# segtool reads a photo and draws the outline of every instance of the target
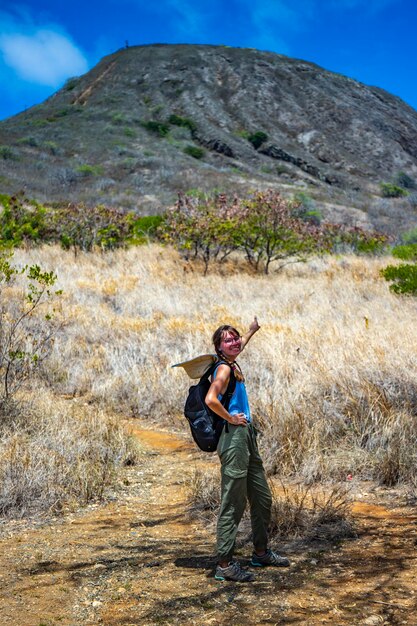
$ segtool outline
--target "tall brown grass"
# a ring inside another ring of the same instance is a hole
[[[262,432],[261,444],[268,472],[299,476],[307,483],[330,478],[344,479],[348,473],[355,477],[372,478],[386,484],[413,480],[417,456],[417,360],[416,301],[392,295],[378,273],[387,260],[346,257],[315,259],[306,264],[290,266],[268,277],[250,275],[237,260],[204,278],[195,268],[183,262],[173,250],[152,245],[104,254],[80,254],[77,258],[55,247],[15,252],[15,263],[39,263],[43,268],[56,270],[59,288],[63,289],[64,324],[56,337],[53,352],[41,371],[43,382],[56,393],[85,398],[97,410],[116,410],[145,419],[159,419],[179,426],[184,424],[181,413],[189,381],[182,371],[170,369],[172,364],[212,350],[210,338],[215,327],[228,321],[243,331],[256,313],[262,327],[239,359],[246,377],[252,409]]]
[[[137,456],[132,442],[125,434],[119,420],[106,414],[102,410],[90,411],[82,403],[60,400],[46,389],[40,388],[36,397],[21,399],[14,410],[9,406],[8,422],[3,417],[1,425],[0,460],[0,517],[23,517],[46,512],[56,514],[66,508],[100,499],[108,487],[113,484],[119,466]]]

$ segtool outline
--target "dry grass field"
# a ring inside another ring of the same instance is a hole
[[[171,370],[171,364],[211,350],[211,333],[221,323],[232,323],[243,331],[256,313],[262,327],[239,360],[247,380],[252,408],[263,434],[261,441],[266,467],[270,473],[294,477],[308,484],[318,481],[345,480],[347,475],[388,485],[404,482],[414,489],[416,458],[417,357],[416,300],[392,295],[378,271],[388,262],[385,258],[327,257],[288,267],[270,276],[251,275],[237,259],[203,277],[196,267],[189,266],[171,249],[151,245],[103,254],[80,254],[76,257],[56,247],[15,251],[14,265],[38,263],[43,269],[53,269],[58,275],[57,286],[63,290],[58,313],[63,323],[56,334],[52,353],[42,365],[38,378],[32,382],[32,414],[41,412],[51,431],[56,431],[51,449],[67,449],[66,438],[80,442],[80,417],[74,421],[74,412],[88,422],[88,439],[92,440],[92,422],[99,433],[111,413],[157,421],[183,429],[182,407],[189,381],[182,370]],[[122,441],[113,417],[111,426],[106,425],[102,443],[112,466],[133,454]],[[11,433],[3,442],[1,464],[11,464],[17,433]],[[39,470],[39,451],[28,455],[25,472]],[[25,445],[33,445],[33,435],[27,433],[19,442],[19,459]],[[90,487],[77,490],[86,498]],[[66,428],[57,428],[57,414]],[[72,422],[76,431],[70,436],[67,431]],[[3,501],[10,497],[3,489]]]

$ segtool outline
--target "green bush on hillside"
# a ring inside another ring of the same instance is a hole
[[[238,129],[240,130],[236,130],[234,133],[236,136],[244,138],[244,139],[248,139],[249,135],[250,135],[249,131],[248,131],[244,129]]]
[[[185,147],[183,151],[184,151],[184,153],[194,158],[199,159],[203,158],[205,151],[204,149],[198,146],[195,146],[190,144]]]
[[[57,155],[59,151],[59,149],[57,143],[53,141],[45,141],[43,145],[44,148],[53,155]]]
[[[136,137],[136,134],[134,130],[129,127],[125,127],[123,130],[124,135],[130,138],[132,138]]]
[[[8,146],[4,145],[0,145],[0,158],[4,159],[5,160],[18,160],[18,156],[12,148]]]
[[[401,187],[392,183],[380,183],[381,192],[382,196],[386,198],[396,198],[408,195],[407,194],[407,191]]]
[[[103,170],[102,166],[98,165],[83,164],[81,165],[76,167],[76,172],[77,172],[83,176],[87,177],[92,176],[97,176],[102,175],[103,171]]]
[[[129,223],[129,243],[139,245],[146,243],[156,238],[158,234],[158,229],[161,225],[163,219],[161,215],[147,216],[138,217],[133,214],[129,214],[127,218]]]
[[[169,127],[167,123],[161,122],[157,120],[150,120],[146,121],[141,121],[140,123],[143,128],[160,136],[161,137],[166,137],[169,132]]]
[[[0,212],[0,248],[13,248],[29,242],[35,245],[48,240],[47,210],[41,205],[35,202],[27,200],[21,193],[10,197],[6,196],[2,196],[0,200],[3,208]]]
[[[268,140],[268,136],[265,132],[261,131],[257,131],[254,133],[252,133],[247,136],[248,141],[252,144],[255,149],[258,149],[264,142]]]
[[[118,124],[118,125],[126,123],[127,120],[126,119],[125,115],[122,113],[115,113],[111,115],[111,120],[114,124]]]
[[[37,147],[39,144],[38,140],[33,137],[29,136],[27,137],[23,137],[19,138],[16,142],[16,144],[26,146],[33,147]]]
[[[402,264],[398,266],[389,265],[381,271],[381,275],[388,281],[391,281],[390,290],[397,294],[412,295],[417,296],[417,264]]]
[[[63,117],[65,117],[70,114],[77,110],[77,109],[68,107],[57,111],[52,115],[46,118],[47,122],[52,123],[58,121]]]
[[[417,262],[417,242],[415,243],[410,243],[402,245],[399,245],[393,248],[392,252],[393,256],[397,258],[402,260],[407,261]]]
[[[75,256],[78,251],[88,252],[97,247],[103,250],[109,250],[126,245],[129,233],[129,224],[125,214],[118,210],[100,205],[92,207],[87,207],[83,203],[78,204],[72,204],[64,208],[51,211],[52,226],[51,226],[53,241],[59,241],[64,249],[73,249]]]
[[[10,249],[23,245],[36,245],[44,243],[60,243],[64,249],[73,249],[75,254],[79,251],[90,251],[97,246],[103,251],[129,245],[139,245],[157,238],[162,216],[138,216],[133,213],[126,214],[119,210],[101,205],[87,208],[84,204],[72,204],[56,208],[48,208],[27,199],[21,193],[11,197],[0,193],[0,249]]]
[[[389,265],[385,268],[381,270],[381,274],[386,280],[391,282],[390,290],[398,294],[412,295],[417,296],[417,243],[412,242],[394,247],[392,251],[393,256],[403,261],[407,261],[407,263],[403,263],[397,266]]]
[[[188,128],[191,132],[193,134],[196,130],[196,125],[194,121],[188,118],[185,118],[175,114],[171,114],[168,120],[169,123],[176,126]]]

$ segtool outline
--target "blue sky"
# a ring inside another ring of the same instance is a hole
[[[257,48],[311,61],[329,70],[349,76],[367,84],[381,87],[398,96],[417,109],[417,55],[414,42],[417,22],[417,1],[413,0],[155,0],[92,0],[76,1],[54,0],[0,0],[0,120],[13,115],[43,100],[62,86],[67,78],[85,73],[104,56],[124,46],[126,41],[131,45],[154,43],[205,43]]]

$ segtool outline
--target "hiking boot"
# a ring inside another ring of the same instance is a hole
[[[255,553],[253,553],[251,561],[251,565],[257,567],[271,566],[286,567],[290,565],[290,561],[285,557],[283,557],[274,552],[269,548],[264,555],[260,556]]]
[[[242,569],[241,565],[236,561],[231,561],[228,566],[224,568],[217,564],[215,575],[215,579],[221,581],[228,580],[238,582],[252,582],[255,577],[252,573],[246,570]]]

